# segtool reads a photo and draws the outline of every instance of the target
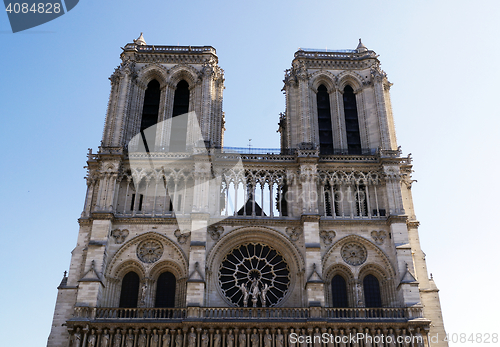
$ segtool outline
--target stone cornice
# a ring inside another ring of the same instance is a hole
[[[319,222],[321,218],[322,217],[318,214],[317,216],[316,214],[312,215],[306,214],[308,215],[301,215],[301,223],[310,222]]]
[[[390,225],[396,223],[406,223],[408,219],[408,216],[406,215],[392,215],[387,218],[387,224]]]
[[[371,225],[384,226],[388,224],[388,218],[378,219],[332,219],[330,218],[325,220],[323,216],[320,220],[320,228],[325,227],[348,226],[355,226],[360,224],[365,225]]]
[[[271,219],[259,218],[227,218],[217,222],[218,225],[233,226],[239,226],[243,225],[248,226],[248,225],[252,226],[257,227],[261,225],[269,226],[271,225],[283,227],[286,226],[301,226],[302,224],[301,220],[284,217],[285,218],[275,218]]]

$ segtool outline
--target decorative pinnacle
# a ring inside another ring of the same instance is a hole
[[[137,45],[146,45],[146,41],[144,39],[142,31],[138,39],[133,40],[133,42]]]
[[[359,43],[356,49],[357,52],[359,53],[368,51],[367,47],[362,43],[361,38],[359,39]]]
[[[64,273],[63,277],[67,277],[67,271],[64,271]]]

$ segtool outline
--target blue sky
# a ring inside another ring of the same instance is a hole
[[[119,63],[120,48],[143,32],[148,45],[213,45],[217,50],[220,65],[225,71],[224,109],[226,117],[225,145],[245,147],[251,137],[253,147],[279,147],[278,114],[284,110],[283,70],[289,68],[296,48],[354,49],[360,37],[367,47],[376,51],[393,86],[391,90],[398,140],[405,154],[412,153],[415,168],[413,191],[422,247],[427,256],[428,268],[433,274],[440,291],[445,327],[449,333],[498,333],[498,264],[499,226],[494,219],[500,209],[497,176],[500,168],[498,162],[500,115],[497,107],[500,51],[498,15],[500,7],[499,1],[255,1],[249,2],[227,1],[105,1],[83,0],[71,11],[53,22],[12,35],[6,13],[0,15],[0,37],[2,44],[0,60],[2,144],[0,213],[2,280],[0,284],[0,335],[5,346],[44,346],[49,333],[57,291],[64,270],[68,270],[71,251],[75,245],[86,186],[83,178],[87,147],[97,150],[101,138],[110,87],[108,78]]]

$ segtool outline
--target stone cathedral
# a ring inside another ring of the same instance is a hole
[[[391,86],[376,54],[361,43],[353,50],[334,51],[298,49],[284,77],[285,109],[277,118],[281,149],[235,148],[224,147],[225,116],[222,108],[224,76],[213,46],[166,46],[146,44],[142,35],[122,48],[121,63],[110,77],[111,89],[101,145],[96,154],[89,150],[87,162],[87,190],[76,247],[72,252],[71,265],[60,282],[48,347],[329,347],[340,346],[359,347],[447,346],[437,287],[428,275],[412,200],[412,160],[402,155],[397,143],[389,91]]]

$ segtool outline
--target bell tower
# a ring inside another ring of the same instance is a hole
[[[314,50],[300,49],[296,52],[291,67],[285,72],[286,116],[281,128],[282,144],[287,148],[297,148],[304,147],[319,148],[321,154],[370,154],[369,149],[397,150],[395,131],[389,93],[391,84],[382,70],[376,53],[366,48],[360,41],[356,50],[343,52],[322,52]]]
[[[317,279],[321,276],[325,281],[307,281],[306,286],[309,303],[318,298],[321,305],[337,307],[423,307],[424,316],[432,321],[428,334],[433,337],[431,346],[447,346],[437,287],[432,278],[428,277],[424,254],[420,248],[417,221],[412,200],[411,157],[401,157],[401,150],[397,143],[389,90],[392,85],[383,71],[377,54],[365,46],[360,39],[356,50],[330,50],[300,49],[295,53],[291,68],[285,71],[284,88],[286,99],[286,110],[281,115],[279,125],[282,153],[297,153],[301,180],[287,187],[299,196],[319,195],[319,199],[302,199],[293,211],[304,219],[304,229],[308,228],[311,232],[305,236],[306,248],[306,262],[313,263],[321,258],[322,267],[314,267],[307,276]],[[386,272],[383,279],[374,273],[363,273],[367,267],[359,266],[366,262],[363,240],[369,239],[390,258],[393,265],[379,263],[381,272]],[[318,252],[312,245],[330,241],[336,237],[353,240],[338,250],[338,254],[352,269],[344,271],[338,260],[334,259],[334,246],[326,252]],[[379,228],[369,224],[377,220],[386,220],[388,228],[384,230],[369,230]],[[369,293],[370,281],[374,281],[380,293],[374,296]],[[350,227],[341,225],[347,220],[351,221]],[[346,230],[340,235],[339,230]]]
[[[121,55],[122,63],[111,76],[111,90],[103,137],[102,148],[125,148],[135,135],[156,124],[162,123],[162,126],[158,126],[148,149],[152,152],[163,151],[172,151],[172,146],[178,151],[183,151],[187,140],[178,134],[176,127],[182,126],[174,121],[161,123],[165,121],[189,112],[194,112],[197,116],[202,135],[208,147],[222,147],[224,120],[222,109],[222,95],[224,87],[224,72],[218,65],[218,59],[215,49],[209,46],[198,47],[186,46],[148,46],[141,33],[140,37],[132,43],[126,45]]]

